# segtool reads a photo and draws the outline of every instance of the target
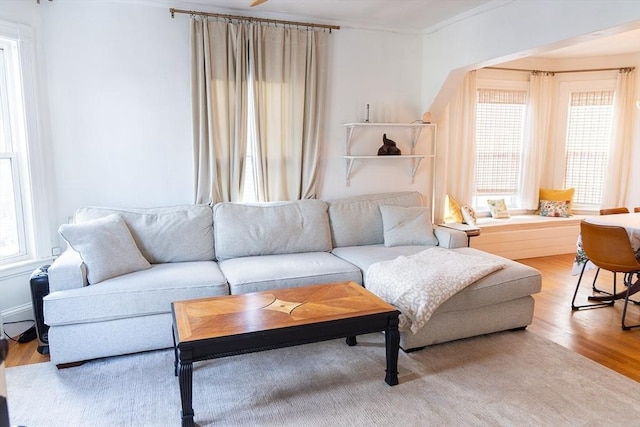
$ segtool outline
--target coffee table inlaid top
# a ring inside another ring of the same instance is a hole
[[[173,303],[178,336],[181,343],[236,335],[258,331],[262,331],[397,311],[395,307],[382,300],[355,282],[338,283],[272,290],[268,291],[181,301]]]

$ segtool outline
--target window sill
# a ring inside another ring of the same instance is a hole
[[[54,257],[48,258],[33,260],[22,261],[0,266],[0,279],[6,279],[17,276],[22,275],[26,273],[30,273],[37,268],[43,265],[50,264],[54,261]]]

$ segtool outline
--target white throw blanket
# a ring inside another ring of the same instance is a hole
[[[492,272],[504,268],[505,264],[499,261],[476,256],[461,254],[443,248],[433,247],[410,256],[401,256],[392,260],[375,263],[368,268],[365,281],[367,289],[401,311],[399,329],[404,330],[410,329],[414,334],[425,325],[435,310],[449,298],[469,285]]]

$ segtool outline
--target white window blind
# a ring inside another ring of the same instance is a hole
[[[519,189],[524,124],[527,92],[522,90],[479,89],[476,117],[476,154],[475,191],[476,195],[515,195]]]
[[[582,91],[571,93],[569,105],[566,141],[564,187],[568,188],[575,187],[574,203],[588,205],[599,205],[601,201],[607,165],[612,122],[614,91]]]

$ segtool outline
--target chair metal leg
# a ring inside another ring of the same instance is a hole
[[[616,272],[612,272],[613,276],[613,292],[609,292],[598,288],[596,287],[596,283],[600,270],[600,268],[598,268],[595,274],[592,285],[592,290],[595,292],[606,295],[615,295],[617,292],[616,288],[617,274]],[[629,301],[637,305],[640,305],[640,301],[631,299]],[[588,298],[592,300],[592,297]]]
[[[631,330],[629,329],[640,327],[640,323],[633,325],[626,325],[625,321],[626,317],[627,307],[630,300],[629,298],[632,285],[633,277],[634,273],[636,276],[636,282],[640,282],[640,272],[626,273],[624,277],[624,282],[627,288],[621,322],[623,330]]]
[[[587,261],[583,265],[576,287],[573,296],[571,306],[572,310],[576,311],[582,309],[590,309],[614,305],[614,300],[603,302],[576,306],[575,303],[576,298],[581,281],[587,264]],[[615,275],[614,277],[614,293],[615,291]]]

